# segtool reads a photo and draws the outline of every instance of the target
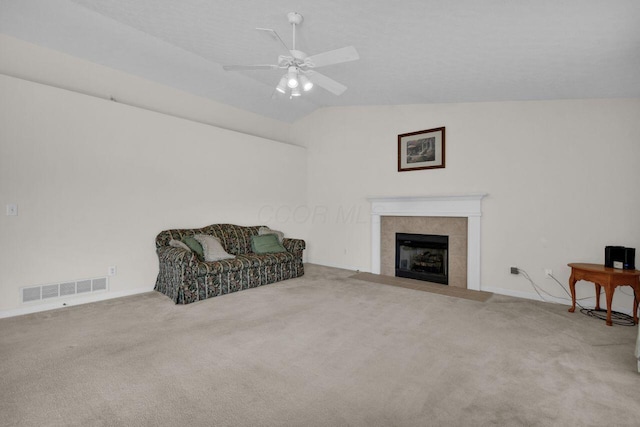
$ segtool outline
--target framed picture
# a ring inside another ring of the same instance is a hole
[[[445,168],[445,127],[426,130],[398,135],[398,171],[406,171],[441,168]]]

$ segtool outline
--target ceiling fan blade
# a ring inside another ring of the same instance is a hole
[[[236,71],[257,70],[266,70],[275,69],[279,68],[278,65],[268,64],[263,65],[224,65],[223,68],[226,71]]]
[[[359,59],[359,55],[356,49],[352,46],[346,47],[322,53],[308,57],[306,61],[311,67],[321,67],[329,65],[352,61]]]
[[[305,73],[312,82],[332,93],[338,96],[346,91],[347,87],[336,81],[322,74],[315,71],[310,70]]]
[[[271,36],[274,40],[278,41],[285,49],[288,53],[290,50],[289,48],[280,37],[276,31],[272,29],[261,28],[257,28],[255,29]]]

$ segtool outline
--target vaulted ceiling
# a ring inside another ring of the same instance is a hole
[[[234,0],[0,0],[0,31],[11,36],[272,118],[290,123],[324,106],[379,105],[550,99],[640,97],[640,0],[406,0],[393,2],[386,0]],[[293,10],[305,16],[296,33],[297,48],[311,55],[351,45],[357,49],[361,60],[323,67],[320,72],[349,87],[340,97],[318,87],[294,100],[273,91],[284,71],[280,70],[229,72],[222,70],[224,64],[274,64],[282,50],[281,45],[254,28],[272,28],[290,45],[293,31],[285,15]]]

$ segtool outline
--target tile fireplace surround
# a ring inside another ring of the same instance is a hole
[[[380,274],[387,276],[395,276],[396,272],[396,233],[409,233],[444,236],[448,236],[448,285],[467,289],[467,217],[435,217],[413,216],[381,216],[381,254],[380,261],[381,265]]]
[[[468,194],[463,195],[426,196],[420,197],[391,197],[367,198],[371,205],[371,220],[372,232],[371,236],[372,248],[371,269],[373,274],[381,274],[382,266],[381,258],[382,240],[381,218],[385,216],[385,223],[393,223],[389,217],[418,217],[467,218],[466,259],[467,270],[466,275],[466,286],[458,284],[459,286],[474,290],[481,290],[480,281],[480,231],[481,203],[486,194]],[[416,224],[422,221],[411,222]],[[385,266],[386,273],[389,267]]]

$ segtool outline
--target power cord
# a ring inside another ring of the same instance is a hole
[[[517,268],[518,272],[524,276],[530,283],[538,295],[543,301],[547,302],[551,302],[544,298],[544,296],[540,293],[543,293],[555,299],[559,299],[565,301],[572,302],[571,295],[564,287],[552,274],[548,276],[552,277],[569,297],[570,298],[563,297],[559,297],[549,293],[537,285],[526,271],[520,268]],[[595,297],[587,297],[585,298],[577,299],[576,303],[581,309],[585,309],[577,302],[582,300],[594,298]]]
[[[554,296],[537,285],[526,271],[520,268],[515,269],[524,276],[530,283],[535,291],[543,302],[551,302],[544,298],[543,293],[555,299],[572,302],[571,295],[569,292],[556,277],[551,274],[547,275],[552,278],[569,297],[569,298]],[[593,309],[583,307],[578,301],[594,298],[596,297],[587,297],[585,298],[576,299],[576,304],[580,308],[580,312],[585,315],[607,321],[606,320],[607,314],[607,310],[593,308]],[[634,326],[635,324],[633,317],[626,314],[614,311],[611,311],[611,320],[613,324],[624,326]],[[630,295],[628,294],[622,292],[626,295]],[[600,295],[602,295],[602,290]]]
[[[622,289],[624,288],[621,288],[617,290],[625,295],[635,298],[635,296],[627,293]]]

